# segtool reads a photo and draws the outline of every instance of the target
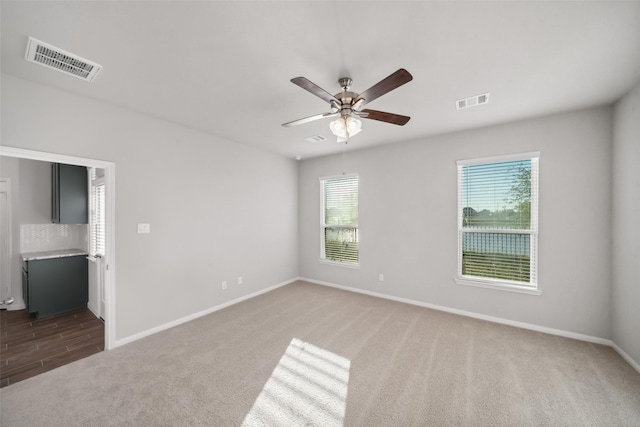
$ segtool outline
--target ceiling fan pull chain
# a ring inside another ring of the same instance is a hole
[[[345,175],[347,174],[345,166],[346,162],[346,148],[348,141],[348,136],[344,144],[342,152],[342,174]]]

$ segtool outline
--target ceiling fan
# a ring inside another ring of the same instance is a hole
[[[342,92],[332,95],[304,77],[291,78],[291,82],[317,96],[330,104],[330,112],[303,118],[282,124],[282,126],[287,127],[299,125],[324,118],[339,117],[330,123],[331,132],[338,137],[338,142],[346,142],[350,136],[354,136],[361,131],[361,122],[358,118],[365,118],[403,126],[409,121],[410,117],[396,114],[361,108],[366,104],[412,80],[412,75],[406,70],[401,68],[360,94],[350,91],[353,79],[346,77],[341,78],[337,81],[342,88]]]

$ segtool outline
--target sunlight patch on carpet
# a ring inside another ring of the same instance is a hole
[[[310,426],[343,426],[349,377],[350,361],[343,357],[298,339],[294,337],[241,425],[246,427],[265,426],[295,426],[299,425]]]

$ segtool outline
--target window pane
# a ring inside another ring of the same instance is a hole
[[[325,224],[330,225],[358,225],[358,176],[351,177],[338,178],[330,179],[325,181]]]
[[[358,263],[358,228],[335,228],[327,227],[325,230],[325,258],[326,260]]]
[[[463,232],[462,271],[462,275],[501,279],[529,283],[530,277],[531,235],[525,234],[483,233]]]
[[[462,224],[463,228],[490,229],[530,229],[531,225],[531,159],[514,161],[463,166],[461,172],[461,188]]]

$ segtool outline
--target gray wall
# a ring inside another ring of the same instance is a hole
[[[638,364],[640,363],[640,269],[638,265],[640,258],[640,229],[637,224],[640,217],[640,175],[638,171],[640,164],[640,84],[615,105],[613,127],[613,176],[612,235],[613,239],[612,258],[612,268],[613,290],[612,295],[613,341]]]
[[[2,145],[116,162],[117,318],[118,340],[298,276],[467,311],[605,338],[611,338],[636,361],[640,359],[640,339],[633,329],[640,321],[634,302],[640,300],[635,262],[639,257],[638,238],[630,240],[640,209],[636,168],[639,152],[638,88],[615,106],[613,123],[610,108],[590,109],[370,149],[303,161],[298,166],[295,162],[153,118],[3,75],[2,110]],[[456,160],[540,150],[540,236],[539,279],[542,295],[536,296],[457,285],[452,281],[456,273]],[[361,269],[355,270],[319,264],[319,177],[344,172],[360,173]],[[136,235],[136,223],[151,223],[151,235]],[[229,280],[229,290],[221,292],[220,281]],[[245,285],[234,285],[238,275],[244,276]],[[378,282],[378,273],[385,273],[385,282]],[[366,136],[366,129],[351,144]]]
[[[300,273],[302,277],[476,313],[603,338],[611,337],[610,298],[611,108],[597,108],[469,131],[426,138],[422,140],[347,153],[346,158],[331,156],[303,161],[300,165],[299,204]],[[544,292],[538,296],[454,284],[457,258],[456,197],[456,160],[540,150],[539,285]],[[319,177],[342,173],[357,172],[360,176],[360,270],[319,264]],[[349,143],[355,147],[367,135],[365,130]],[[384,273],[385,282],[378,281],[378,273]]]
[[[2,145],[116,162],[116,339],[120,340],[158,326],[297,277],[297,162],[160,120],[2,74]],[[151,234],[137,234],[137,223],[151,223]],[[230,281],[227,291],[220,290],[222,280]],[[244,276],[244,285],[235,285],[236,276]]]

